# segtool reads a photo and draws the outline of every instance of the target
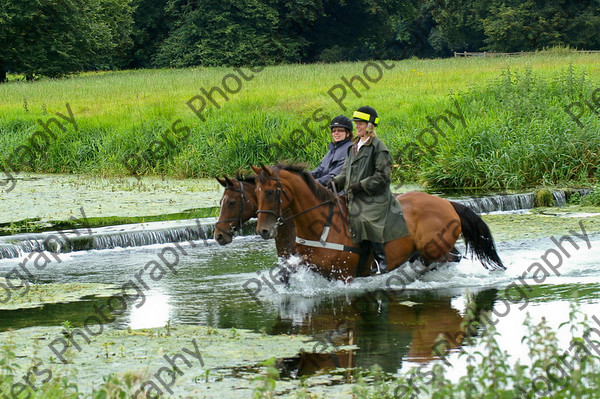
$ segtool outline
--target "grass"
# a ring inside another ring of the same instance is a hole
[[[206,177],[248,169],[248,164],[273,163],[282,160],[304,161],[314,167],[325,153],[328,139],[327,119],[342,113],[350,115],[353,109],[365,104],[373,105],[381,116],[379,134],[389,147],[397,167],[394,180],[417,181],[439,188],[462,187],[517,189],[541,185],[588,184],[597,180],[600,118],[588,109],[582,119],[583,129],[565,113],[564,107],[576,100],[589,99],[594,89],[600,87],[600,55],[559,52],[511,58],[484,58],[393,61],[394,67],[387,71],[383,66],[380,80],[374,67],[368,67],[367,72],[375,82],[367,89],[355,81],[360,98],[347,88],[343,111],[326,92],[354,75],[363,76],[364,63],[351,63],[273,66],[258,72],[241,69],[247,80],[234,70],[226,68],[197,68],[173,70],[142,70],[83,74],[67,79],[14,82],[0,85],[0,144],[5,150],[2,160],[15,170],[57,173],[71,172],[104,175],[166,175],[174,177]],[[26,144],[38,127],[36,120],[46,121],[58,112],[67,115],[65,103],[71,106],[78,130],[70,125],[46,146],[40,141],[31,161],[9,156],[20,146]],[[201,121],[185,103],[213,86],[223,87],[223,78],[228,74],[236,74],[242,83],[241,91],[229,95],[229,102],[214,93],[217,107],[209,101]],[[456,122],[454,130],[444,126],[444,134],[430,150],[418,142],[420,132],[429,127],[428,119],[455,109],[456,99],[464,115],[466,127]],[[180,118],[177,128],[189,127],[191,135],[183,140],[175,140],[171,125]],[[403,150],[413,142],[419,147],[411,153]]]

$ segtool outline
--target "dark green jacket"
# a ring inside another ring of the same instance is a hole
[[[356,154],[354,150],[358,141],[350,148],[341,173],[333,179],[337,188],[343,187],[348,196],[348,209],[350,229],[354,243],[359,243],[364,240],[384,243],[408,235],[401,207],[390,191],[391,157],[387,148],[383,142],[376,137],[371,137]],[[350,186],[356,182],[360,182],[364,191],[354,195],[350,192]]]

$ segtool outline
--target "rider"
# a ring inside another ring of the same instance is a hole
[[[406,236],[407,232],[400,205],[391,192],[390,186],[391,164],[392,160],[389,151],[385,145],[376,135],[375,128],[379,122],[378,114],[375,109],[369,106],[364,106],[357,109],[353,114],[357,134],[343,167],[341,174],[331,179],[337,187],[343,187],[348,196],[349,225],[354,243],[366,242],[371,248],[373,255],[378,267],[371,269],[371,273],[384,273],[388,271],[385,257],[384,244],[389,241]]]
[[[341,171],[349,149],[352,145],[353,131],[352,121],[347,117],[343,115],[339,115],[332,119],[330,125],[331,133],[333,141],[328,144],[328,151],[320,163],[318,167],[311,172],[312,176],[322,185],[326,185],[334,176],[338,175]]]

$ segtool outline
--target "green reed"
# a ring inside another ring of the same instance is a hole
[[[376,107],[382,118],[378,133],[390,148],[395,163],[394,180],[419,181],[438,187],[520,188],[544,184],[587,183],[597,178],[598,119],[589,114],[584,117],[585,127],[580,129],[563,110],[569,102],[587,95],[600,84],[599,56],[567,53],[512,58],[494,58],[394,61],[394,68],[383,72],[382,78],[367,89],[356,83],[360,99],[348,89],[344,112],[326,92],[333,86],[341,83],[341,77],[362,76],[364,63],[285,65],[264,68],[226,101],[215,95],[220,108],[208,105],[203,122],[187,107],[186,102],[205,89],[220,85],[223,77],[233,70],[226,68],[203,68],[127,71],[83,74],[72,78],[31,82],[11,82],[0,86],[0,145],[3,150],[2,164],[18,146],[25,144],[38,127],[36,121],[64,111],[68,101],[77,120],[78,130],[69,128],[50,142],[46,151],[36,152],[32,162],[9,165],[15,170],[56,173],[70,172],[109,175],[126,175],[131,173],[123,162],[133,156],[140,156],[141,162],[134,167],[137,174],[182,177],[206,177],[248,169],[248,164],[271,164],[282,160],[301,161],[315,167],[325,153],[329,135],[323,123],[310,118],[320,108],[325,116],[349,115],[356,107],[366,104]],[[468,127],[445,131],[446,137],[430,150],[408,156],[401,153],[404,146],[417,140],[419,132],[428,127],[427,117],[434,117],[453,107],[454,98],[461,104]],[[155,156],[149,147],[178,119],[191,130],[189,137]],[[296,129],[302,129],[303,135],[290,135]]]

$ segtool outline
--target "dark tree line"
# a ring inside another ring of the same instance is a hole
[[[455,51],[530,51],[556,46],[569,46],[580,49],[600,49],[600,0],[569,1],[565,0],[425,0],[157,0],[0,0],[0,81],[5,81],[7,72],[20,73],[31,79],[38,75],[55,77],[79,71],[162,67],[263,65],[296,62],[333,62],[384,58],[399,59],[409,57],[444,57]]]

